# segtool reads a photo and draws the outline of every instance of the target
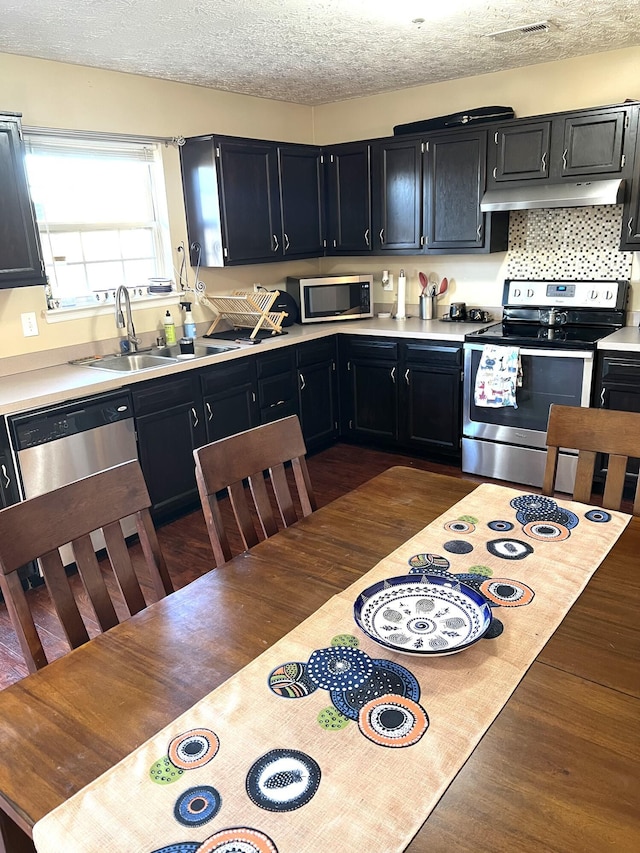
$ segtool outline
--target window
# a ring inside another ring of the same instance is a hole
[[[116,288],[123,283],[133,295],[147,295],[148,278],[162,278],[172,267],[160,146],[155,142],[59,135],[31,134],[27,131],[25,135],[27,169],[49,283],[48,302],[50,308],[96,305],[113,299]]]

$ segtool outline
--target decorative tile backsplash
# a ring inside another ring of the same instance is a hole
[[[623,205],[603,205],[589,207],[511,211],[509,227],[509,250],[507,256],[507,278],[553,279],[630,279],[633,253],[619,251]]]

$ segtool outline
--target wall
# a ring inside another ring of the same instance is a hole
[[[630,91],[628,81],[640,81],[640,47],[404,90],[312,108],[136,76],[4,54],[0,54],[0,109],[22,112],[25,125],[165,136],[190,135],[209,132],[320,144],[389,135],[396,124],[487,104],[509,104],[521,116],[618,102],[640,96],[640,91]],[[385,259],[328,259],[202,271],[201,276],[209,292],[223,293],[258,282],[270,288],[281,284],[287,276],[356,270],[373,273],[378,283],[384,268],[397,275],[403,267],[409,276],[409,301],[418,294],[418,270],[453,280],[449,297],[487,306],[499,305],[509,259],[505,253],[491,256],[440,256]],[[0,292],[0,320],[3,332],[0,344],[0,356],[18,355],[115,337],[112,315],[47,325],[42,287]],[[164,151],[172,247],[187,239],[177,153],[171,146]],[[144,332],[160,329],[163,310],[136,309],[136,330]],[[41,334],[36,338],[23,338],[19,313],[35,310]],[[640,311],[640,273],[635,252],[632,307]],[[194,310],[197,323],[213,317],[208,309],[200,307]],[[377,283],[374,300],[389,300]],[[615,246],[602,245],[599,252],[616,252]]]

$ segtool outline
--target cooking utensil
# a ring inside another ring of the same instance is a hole
[[[448,287],[448,280],[445,276],[441,282],[439,287],[438,294],[438,295],[442,295],[443,294],[447,291]]]
[[[422,290],[420,295],[425,295],[429,284],[428,280],[426,276],[423,272],[419,272],[419,278]]]

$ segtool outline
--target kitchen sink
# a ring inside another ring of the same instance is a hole
[[[136,372],[149,369],[154,368],[173,363],[177,363],[178,359],[167,355],[144,353],[133,353],[129,354],[107,356],[93,360],[83,361],[82,366],[118,372]]]
[[[224,345],[204,343],[195,343],[193,357],[199,358],[231,351],[240,348],[238,346],[230,345]],[[190,354],[182,355],[180,349],[180,344],[161,347],[157,349],[157,353],[166,357],[177,358],[188,358]]]

